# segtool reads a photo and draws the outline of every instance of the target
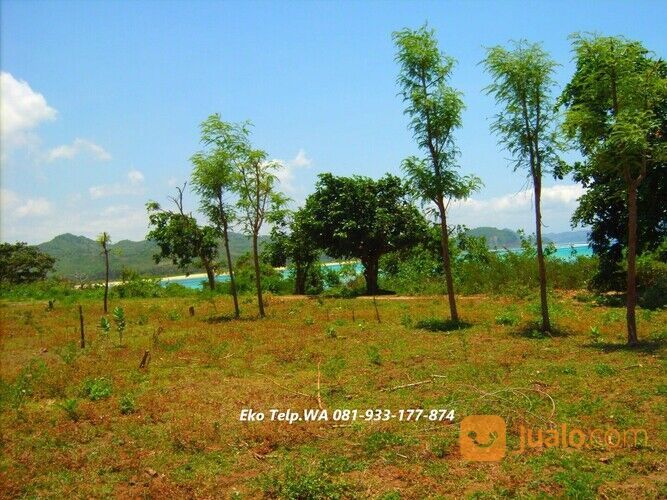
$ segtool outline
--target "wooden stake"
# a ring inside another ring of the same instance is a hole
[[[85,344],[84,323],[84,319],[81,305],[78,306],[79,311],[80,327],[80,345],[81,349],[85,349]]]
[[[189,309],[189,313],[192,318],[195,314],[195,311],[194,306],[190,306]]]
[[[375,310],[376,318],[378,323],[381,323],[381,321],[378,308],[377,305],[376,298],[377,297],[373,296],[373,302]]]
[[[150,362],[150,352],[149,350],[145,350],[141,361],[139,367],[141,369],[143,369],[147,367],[149,362]]]

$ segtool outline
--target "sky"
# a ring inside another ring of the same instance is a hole
[[[379,177],[388,172],[400,175],[403,158],[418,153],[396,84],[397,70],[391,33],[405,27],[418,27],[426,22],[436,31],[441,51],[458,59],[450,83],[464,94],[463,126],[456,134],[462,174],[475,173],[485,184],[469,201],[451,206],[449,223],[534,231],[532,203],[525,172],[515,172],[488,127],[499,108],[483,90],[490,80],[480,63],[487,47],[519,39],[541,42],[558,63],[556,94],[574,73],[568,35],[581,30],[638,39],[663,58],[667,43],[667,1],[436,1],[271,1],[27,1],[1,0],[0,10],[1,240],[40,243],[65,232],[92,237],[106,230],[116,242],[123,239],[143,240],[147,231],[146,200],[165,203],[175,187],[190,179],[190,156],[200,149],[199,123],[216,111],[228,122],[253,121],[252,144],[267,151],[270,158],[282,160],[281,189],[299,205],[312,192],[319,173]],[[543,218],[546,232],[567,231],[582,188],[570,179],[544,181]],[[195,211],[197,202],[193,194],[186,195],[186,206]]]

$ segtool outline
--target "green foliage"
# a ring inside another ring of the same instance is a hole
[[[69,398],[57,404],[65,413],[69,419],[75,422],[79,420],[80,416],[78,409],[78,404],[79,404],[78,400],[74,398]]]
[[[389,431],[376,431],[367,436],[363,445],[364,451],[369,454],[374,454],[382,450],[390,447],[403,445],[405,442],[404,438],[400,435]]]
[[[46,365],[42,360],[36,359],[31,359],[27,365],[23,367],[16,377],[13,383],[8,384],[0,380],[0,402],[9,404],[13,409],[18,409],[24,404],[25,400],[33,395],[35,389],[47,374],[48,370]]]
[[[168,312],[168,319],[171,321],[177,321],[181,319],[181,315],[179,311],[175,310],[172,310]]]
[[[133,396],[129,393],[124,393],[121,397],[119,401],[119,407],[121,414],[126,415],[136,412],[136,402]]]
[[[45,279],[48,273],[53,271],[55,259],[39,250],[37,247],[29,246],[23,242],[18,242],[14,244],[6,243],[0,243],[0,282],[14,284],[29,283]]]
[[[104,316],[100,318],[100,322],[99,326],[103,333],[108,336],[110,332],[111,328],[111,324],[108,319],[108,318]]]
[[[307,471],[302,467],[303,470],[298,470],[292,465],[288,465],[284,470],[281,476],[268,477],[261,481],[264,494],[269,498],[275,498],[313,500],[337,500],[345,497],[345,495],[349,488],[345,483],[335,482],[320,471],[312,472]]]
[[[345,177],[320,173],[315,192],[308,197],[302,214],[304,227],[309,239],[335,259],[359,258],[365,270],[367,293],[377,293],[378,260],[381,256],[388,252],[412,246],[420,239],[425,230],[425,221],[406,194],[405,186],[399,178],[389,174],[376,181],[370,178],[361,176]]]
[[[112,386],[111,381],[106,378],[101,377],[99,378],[89,378],[84,381],[81,392],[82,396],[86,397],[92,401],[96,401],[110,397],[112,393]]]
[[[126,320],[124,310],[120,307],[116,307],[113,311],[113,319],[116,326],[117,331],[119,335],[119,341],[122,346],[123,334],[125,330],[126,326]]]
[[[81,350],[79,346],[76,342],[70,341],[55,350],[56,353],[64,363],[70,365],[80,356]]]
[[[325,337],[331,339],[336,339],[338,336],[336,330],[334,326],[331,325],[326,328],[325,333]]]
[[[415,323],[415,328],[436,332],[445,332],[457,330],[471,326],[464,322],[450,320],[452,319],[445,320],[438,318],[425,318]]]
[[[501,325],[510,326],[514,326],[518,324],[520,319],[517,311],[515,307],[509,307],[503,311],[495,317],[495,323]]]
[[[367,347],[367,355],[369,363],[376,366],[382,366],[382,360],[379,349],[376,345],[371,345]]]

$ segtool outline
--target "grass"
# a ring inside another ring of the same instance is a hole
[[[364,298],[307,300],[272,296],[265,320],[257,320],[251,297],[244,301],[241,321],[230,320],[231,302],[224,297],[194,303],[196,316],[188,314],[193,297],[113,300],[111,308],[122,307],[125,320],[122,345],[113,322],[110,335],[100,328],[101,300],[83,299],[87,348],[79,349],[77,305],[58,304],[48,311],[46,302],[0,302],[0,497],[171,497],[293,498],[556,497],[661,498],[667,494],[663,462],[667,446],[665,363],[667,310],[638,315],[641,346],[626,349],[622,310],[564,294],[555,296],[556,328],[568,335],[534,336],[533,300],[484,296],[460,297],[459,307],[466,329],[451,335],[433,335],[453,328],[446,320],[447,303],[443,297],[377,298],[383,322],[377,323],[372,302]],[[500,463],[468,462],[459,455],[458,424],[465,415],[494,414],[506,418],[509,449],[517,449],[519,427],[547,428],[549,421],[578,428],[645,428],[649,439],[638,448],[532,449],[523,454],[510,454]],[[318,380],[322,407],[329,409],[454,409],[456,421],[296,422],[239,422],[240,409],[318,409]],[[138,369],[144,350],[152,351],[148,368]]]

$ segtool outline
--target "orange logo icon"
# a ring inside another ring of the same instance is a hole
[[[506,450],[506,423],[502,417],[494,415],[472,415],[466,417],[461,421],[460,434],[460,448],[461,454],[464,459],[475,461],[499,461],[505,456]]]

